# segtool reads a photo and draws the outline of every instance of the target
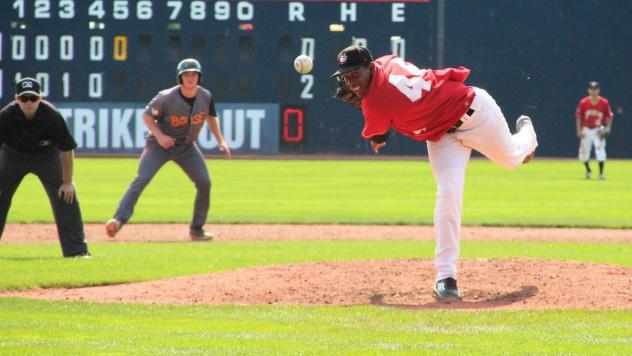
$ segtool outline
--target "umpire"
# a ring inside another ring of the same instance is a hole
[[[35,79],[27,77],[17,82],[15,100],[0,110],[0,238],[1,238],[13,196],[22,179],[29,173],[35,174],[42,182],[51,203],[64,257],[79,257],[90,258],[86,243],[80,209],[72,179],[73,171],[74,149],[78,146],[69,132],[64,120],[58,110],[50,103],[41,99],[40,92],[40,83]]]

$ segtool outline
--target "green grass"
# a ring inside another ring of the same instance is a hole
[[[630,354],[632,341],[632,312],[612,311],[591,312],[572,310],[541,312],[532,311],[476,313],[472,312],[414,311],[365,306],[345,308],[323,307],[150,306],[28,301],[19,299],[0,299],[0,313],[4,320],[0,325],[0,354],[144,354],[151,355],[174,354],[245,354],[254,355],[277,354],[338,354],[377,355],[387,353],[410,354],[537,354]]]
[[[423,311],[374,306],[340,307],[294,307],[194,306],[188,305],[162,306],[34,301],[16,298],[0,298],[0,354],[143,354],[152,355],[181,353],[192,354],[380,354],[392,352],[411,355],[444,353],[455,354],[629,354],[632,350],[632,310],[600,311],[558,310],[538,311]],[[29,244],[1,245],[0,272],[0,290],[40,286],[79,286],[151,279],[261,265],[310,261],[382,258],[427,258],[432,255],[433,243],[420,241],[289,241],[285,242],[177,243],[92,244],[95,259],[60,259],[57,244]],[[518,257],[577,260],[632,266],[632,244],[524,243],[471,241],[462,243],[463,258],[497,258]]]
[[[632,310],[595,311],[563,310],[533,311],[417,311],[375,306],[329,307],[160,306],[33,301],[16,298],[0,298],[0,354],[237,354],[447,354],[632,354]],[[306,161],[208,160],[214,183],[211,223],[338,223],[431,224],[435,189],[427,161]],[[95,259],[62,259],[58,244],[0,244],[0,290],[61,286],[82,286],[148,280],[254,266],[312,261],[405,258],[432,258],[434,245],[430,241],[281,241],[271,242],[90,244]],[[515,171],[505,171],[482,159],[469,164],[464,205],[464,224],[479,225],[632,227],[632,214],[628,211],[632,193],[628,183],[632,168],[631,161],[608,161],[608,181],[582,180],[582,168],[576,161],[537,161]],[[632,244],[599,244],[465,241],[462,245],[462,258],[507,258],[516,257],[571,260],[632,266]],[[110,217],[136,171],[138,159],[77,159],[76,178],[85,221],[101,223]],[[187,177],[172,163],[163,168],[141,197],[132,222],[187,222],[191,214],[194,189]],[[10,222],[52,222],[52,217],[44,192],[36,178],[29,175],[17,192],[9,217]]]
[[[156,279],[263,265],[269,265],[313,261],[404,258],[433,258],[434,243],[423,241],[287,241],[283,242],[195,243],[141,243],[119,244],[98,243],[90,245],[91,251],[95,256],[94,260],[72,259],[61,259],[58,244],[20,244],[0,246],[0,269],[3,273],[0,283],[0,290],[41,287],[97,285]],[[462,243],[462,258],[506,258],[515,257],[557,259],[617,264],[624,266],[632,266],[632,244],[531,243],[520,243],[475,241]]]
[[[241,160],[207,160],[213,180],[212,206],[209,223],[329,223],[432,224],[435,188],[429,165],[426,161],[392,161],[375,159],[363,161]],[[607,181],[583,180],[583,167],[577,161],[536,161],[513,171],[504,170],[485,160],[474,160],[469,164],[466,182],[463,220],[466,225],[567,226],[632,228],[632,215],[629,211],[632,194],[629,183],[632,172],[632,162],[611,160],[607,164]],[[125,190],[135,175],[138,159],[80,159],[76,163],[75,176],[85,221],[101,223],[111,217]],[[192,213],[194,186],[174,163],[169,163],[161,170],[142,195],[131,222],[188,222]],[[36,177],[28,176],[18,190],[8,217],[10,222],[52,222],[52,215],[42,187]]]

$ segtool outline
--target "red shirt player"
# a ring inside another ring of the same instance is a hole
[[[612,122],[613,114],[608,100],[600,96],[600,86],[598,82],[593,81],[589,83],[588,89],[589,95],[580,100],[576,110],[576,121],[577,135],[580,139],[580,144],[578,157],[584,164],[586,169],[585,178],[590,180],[591,176],[591,171],[589,163],[592,147],[594,145],[596,158],[599,163],[600,175],[600,179],[605,179],[604,172],[604,168],[606,157],[606,136],[610,133]]]
[[[372,149],[376,153],[385,146],[391,129],[415,140],[427,140],[429,158],[438,191],[435,212],[435,229],[437,244],[435,256],[435,264],[437,275],[433,290],[436,297],[441,300],[462,298],[457,285],[456,264],[459,253],[459,235],[465,171],[472,149],[477,150],[499,165],[508,168],[515,168],[531,159],[537,146],[537,138],[530,118],[522,115],[516,122],[516,135],[511,134],[504,116],[492,97],[483,89],[464,85],[471,70],[463,67],[439,70],[421,69],[394,55],[381,57],[374,61],[369,50],[361,46],[351,46],[342,50],[337,57],[338,71],[332,74],[361,99],[361,107],[364,118],[363,137],[370,140]]]

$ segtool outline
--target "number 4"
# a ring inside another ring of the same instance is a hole
[[[391,74],[389,77],[389,83],[393,84],[394,86],[412,102],[418,101],[422,96],[422,90],[430,91],[431,87],[431,83],[425,80],[420,77],[416,77],[408,78],[406,76],[400,75]]]
[[[100,19],[104,17],[105,13],[102,0],[96,0],[89,6],[88,13],[91,17],[92,16],[96,17]]]
[[[427,71],[418,69],[417,67],[409,63],[405,63],[402,58],[395,58],[392,62],[404,69],[414,76],[411,79],[404,75],[389,74],[389,82],[393,85],[412,102],[419,101],[422,97],[422,90],[431,91],[431,82],[423,79],[426,72]]]

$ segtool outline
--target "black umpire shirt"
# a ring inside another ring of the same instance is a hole
[[[11,149],[26,153],[42,153],[51,152],[59,150],[63,151],[67,151],[75,149],[77,145],[74,139],[70,134],[63,118],[57,109],[49,102],[42,100],[39,105],[34,117],[30,119],[26,119],[17,102],[13,101],[3,108],[0,112],[0,145],[7,146]]]

